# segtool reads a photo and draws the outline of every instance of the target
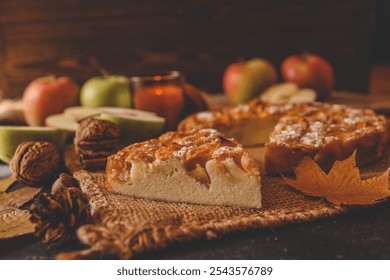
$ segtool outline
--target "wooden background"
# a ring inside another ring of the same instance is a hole
[[[366,92],[368,86],[370,55],[374,17],[374,1],[366,0],[273,0],[191,0],[187,1],[173,0],[162,1],[142,0],[112,0],[108,1],[92,0],[70,0],[64,1],[42,0],[0,0],[0,88],[11,97],[19,96],[30,80],[48,73],[71,76],[81,84],[88,78],[97,74],[96,67],[92,65],[97,61],[110,72],[133,75],[171,69],[179,69],[185,73],[189,81],[208,91],[221,91],[221,78],[224,68],[232,62],[240,58],[264,57],[272,61],[278,67],[284,57],[292,53],[307,51],[315,52],[327,58],[334,64],[338,89]]]

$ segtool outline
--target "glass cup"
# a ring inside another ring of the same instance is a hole
[[[160,75],[144,76],[135,76],[130,78],[130,84],[135,108],[138,109],[153,112],[166,119],[165,130],[174,130],[180,120],[181,115],[184,108],[184,98],[183,94],[184,78],[182,74],[178,71],[171,71]]]

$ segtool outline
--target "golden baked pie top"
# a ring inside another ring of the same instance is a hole
[[[107,165],[107,182],[106,187],[109,191],[141,198],[153,199],[176,202],[183,202],[212,205],[225,205],[256,208],[261,208],[261,187],[260,174],[257,164],[251,155],[239,144],[235,140],[225,138],[223,134],[213,129],[203,129],[198,131],[178,132],[168,132],[155,139],[131,145],[108,158]]]
[[[235,140],[225,138],[223,134],[213,129],[202,129],[198,130],[177,132],[168,132],[155,139],[133,144],[121,150],[117,153],[109,157],[107,168],[108,173],[112,172],[116,173],[122,170],[131,170],[131,161],[139,161],[151,163],[157,160],[172,160],[176,159],[181,161],[184,168],[190,172],[194,170],[199,166],[204,167],[207,161],[214,160],[218,162],[222,162],[227,159],[233,159],[236,165],[250,175],[259,175],[258,165],[251,155]]]
[[[270,142],[280,145],[317,149],[331,142],[336,141],[349,142],[368,135],[381,133],[387,136],[388,127],[387,120],[382,116],[378,116],[373,110],[352,108],[348,106],[325,103],[314,103],[309,105],[300,105],[296,106],[281,116],[276,126],[270,136]]]
[[[373,110],[367,109],[358,109],[343,105],[324,103],[316,103],[304,104],[304,103],[281,105],[271,105],[260,102],[258,98],[247,103],[233,107],[228,107],[213,111],[202,112],[189,116],[179,124],[179,130],[198,129],[210,127],[223,130],[224,128],[237,126],[253,119],[260,121],[271,118],[278,120],[275,127],[274,127],[270,136],[270,142],[285,146],[304,147],[315,149],[335,140],[347,141],[351,141],[360,137],[374,133],[382,133],[384,138],[387,134],[388,128],[387,120],[382,116],[378,116]]]
[[[217,110],[200,112],[189,116],[179,124],[178,129],[183,131],[192,129],[211,128],[219,129],[221,127],[232,127],[238,125],[244,121],[252,119],[266,118],[270,116],[279,117],[284,113],[292,109],[295,105],[290,104],[282,105],[272,105],[261,102],[260,99],[255,99],[245,104],[241,104],[234,107],[225,107]]]

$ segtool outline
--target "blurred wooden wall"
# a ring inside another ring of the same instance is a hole
[[[373,0],[274,0],[191,0],[187,1],[173,0],[162,1],[144,0],[113,0],[107,1],[93,0],[70,0],[64,1],[42,0],[0,0],[0,87],[11,97],[20,95],[30,80],[46,74],[69,75],[81,83],[98,72],[92,63],[96,60],[110,72],[131,75],[177,68],[185,73],[188,80],[200,87],[213,92],[221,90],[221,78],[224,68],[230,63],[240,58],[264,57],[271,60],[278,67],[284,57],[292,53],[307,51],[315,52],[328,58],[335,66],[338,88],[364,92],[368,87],[368,82],[373,23]]]

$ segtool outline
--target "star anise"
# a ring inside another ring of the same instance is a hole
[[[88,201],[80,189],[73,187],[61,189],[54,194],[43,193],[38,196],[34,205],[30,208],[31,220],[35,225],[35,235],[41,239],[43,243],[56,242],[60,244],[76,239],[76,230],[82,225],[90,222],[90,214],[88,205]]]

